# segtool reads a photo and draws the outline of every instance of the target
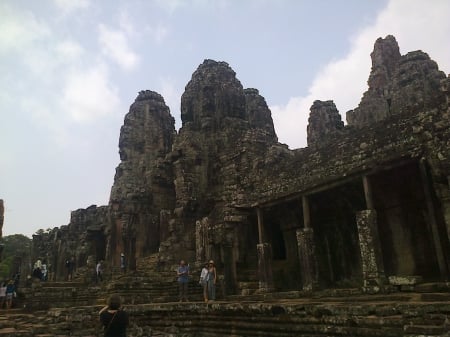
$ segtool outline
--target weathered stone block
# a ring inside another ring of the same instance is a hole
[[[388,278],[389,284],[399,286],[410,285],[408,286],[415,285],[421,283],[423,278],[420,276],[389,276]]]

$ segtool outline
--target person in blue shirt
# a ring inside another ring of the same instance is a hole
[[[6,288],[6,305],[7,309],[10,309],[12,306],[13,297],[15,292],[15,288],[13,280],[10,280],[7,285]]]
[[[180,302],[187,302],[188,285],[189,279],[189,265],[186,265],[185,261],[181,259],[179,267],[177,268],[177,272],[179,287],[179,298]]]

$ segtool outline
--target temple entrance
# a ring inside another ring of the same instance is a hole
[[[444,224],[440,220],[442,216],[439,209],[433,204],[437,213],[434,230],[431,219],[424,190],[424,179],[421,175],[419,164],[416,162],[386,171],[381,172],[370,177],[374,199],[374,206],[377,211],[379,232],[385,272],[386,276],[395,275],[403,276],[414,275],[420,275],[426,280],[437,280],[442,276],[439,266],[436,249],[442,249],[445,253],[447,246],[443,241],[446,237]],[[448,255],[444,254],[444,258],[448,259]],[[442,247],[435,247],[436,243]]]
[[[351,287],[360,286],[362,282],[362,274],[359,242],[355,214],[356,212],[366,208],[365,203],[364,192],[361,180],[356,180],[334,188],[309,196],[311,219],[311,226],[314,231],[314,235],[319,273],[319,282],[322,287]]]
[[[105,260],[106,244],[106,239],[104,234],[103,231],[99,230],[95,231],[89,231],[88,229],[88,239],[92,244],[92,252],[95,257],[95,262],[97,262],[101,260]]]
[[[272,263],[274,285],[276,289],[283,290],[295,290],[301,288],[300,279],[300,270],[298,254],[298,248],[296,234],[296,230],[300,228],[302,223],[302,217],[301,200],[297,199],[276,205],[264,209],[264,223],[265,241],[271,244],[272,249],[273,265]]]

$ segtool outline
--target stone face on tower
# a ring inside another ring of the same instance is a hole
[[[333,101],[320,101],[318,100],[313,103],[310,110],[309,123],[307,129],[307,138],[308,146],[311,146],[325,139],[328,134],[338,132],[336,131],[344,129],[344,124],[338,111]]]
[[[421,51],[415,51],[401,56],[396,39],[389,34],[385,39],[380,38],[376,40],[371,56],[372,60],[372,68],[368,82],[369,88],[364,94],[358,107],[347,112],[346,118],[348,124],[358,127],[386,119],[391,115],[406,113],[413,114],[420,110],[440,107],[445,101],[445,96],[439,89],[441,80],[446,77],[444,73],[438,69],[437,64],[429,58],[427,54]]]

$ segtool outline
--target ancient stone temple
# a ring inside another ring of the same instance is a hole
[[[162,96],[152,91],[141,91],[125,117],[119,140],[120,163],[117,168],[108,206],[94,206],[72,212],[70,224],[34,238],[35,256],[47,255],[54,269],[56,279],[63,279],[65,258],[74,256],[80,269],[95,261],[104,260],[111,271],[119,267],[121,253],[126,257],[127,270],[139,271],[141,261],[155,257],[162,269],[170,270],[181,259],[185,259],[194,267],[210,259],[215,260],[223,279],[224,294],[243,294],[252,279],[256,284],[256,294],[278,291],[357,287],[376,293],[401,278],[429,281],[444,281],[450,278],[450,80],[424,52],[416,51],[401,55],[395,37],[387,36],[376,41],[372,55],[372,67],[367,88],[358,107],[346,113],[346,125],[333,101],[313,101],[309,118],[307,147],[293,150],[278,142],[269,108],[258,90],[243,87],[228,63],[205,60],[193,74],[181,98],[182,127],[176,132],[173,118]]]

